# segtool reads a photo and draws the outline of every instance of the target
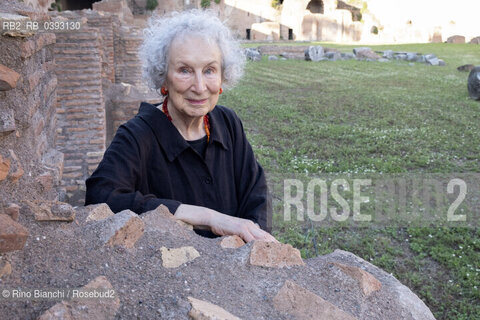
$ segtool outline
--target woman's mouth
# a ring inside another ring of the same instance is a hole
[[[187,99],[188,102],[195,105],[201,105],[206,103],[207,101],[207,99],[200,99],[202,100],[194,99]]]

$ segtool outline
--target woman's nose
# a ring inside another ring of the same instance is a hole
[[[196,72],[193,86],[193,90],[196,92],[200,93],[205,91],[206,89],[206,85],[204,77],[202,73],[197,73]]]

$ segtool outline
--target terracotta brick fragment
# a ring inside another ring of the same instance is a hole
[[[0,154],[0,181],[1,181],[5,180],[7,176],[10,169],[11,162],[10,159],[4,158]]]
[[[87,224],[87,232],[93,232],[100,241],[102,245],[113,246],[119,245],[128,248],[132,248],[140,237],[143,235],[145,226],[143,221],[133,212],[129,210],[124,210],[107,218],[92,224]]]
[[[289,314],[292,319],[301,320],[313,319],[318,320],[355,320],[357,318],[339,308],[315,294],[289,280],[288,279],[273,299],[273,304],[276,310]]]
[[[162,263],[163,267],[168,268],[177,268],[183,264],[193,260],[200,256],[198,252],[193,246],[189,246],[187,247],[173,248],[171,249],[164,247],[161,248],[162,259]]]
[[[0,91],[7,91],[16,88],[18,80],[19,80],[20,76],[20,74],[13,70],[1,64],[0,65]]]
[[[220,246],[223,248],[238,248],[244,245],[245,243],[239,236],[235,235],[231,236],[228,236],[222,239]]]
[[[33,213],[36,221],[73,221],[75,218],[75,211],[71,205],[67,203],[56,201],[33,201],[25,200],[25,202]]]
[[[376,291],[381,289],[382,286],[379,280],[376,279],[373,275],[366,271],[357,267],[345,265],[337,262],[332,262],[332,264],[339,268],[343,272],[349,276],[357,281],[365,296],[367,296]]]
[[[42,314],[37,320],[54,320],[58,319],[75,320],[89,320],[114,319],[120,307],[120,301],[118,296],[114,295],[113,297],[106,297],[87,299],[89,298],[66,300],[62,301],[56,304]],[[105,276],[99,276],[85,286],[80,288],[79,291],[92,292],[93,289],[100,294],[109,293],[116,293],[112,285]]]
[[[89,211],[88,215],[86,219],[87,222],[92,221],[99,221],[105,219],[114,215],[113,211],[110,208],[106,203],[102,203],[100,204],[90,205],[85,208],[89,210]]]
[[[304,265],[299,249],[294,248],[289,244],[276,243],[272,242],[258,241],[254,241],[251,251],[249,260],[251,265],[267,267],[281,268],[291,266]]]
[[[188,315],[194,320],[239,320],[241,319],[233,315],[224,309],[216,305],[209,302],[193,298],[194,297],[187,297],[192,307]]]
[[[4,213],[10,216],[14,221],[18,221],[19,214],[20,210],[20,206],[14,203],[10,203],[4,210]]]
[[[10,252],[11,251],[18,250],[22,250],[29,235],[28,230],[9,216],[5,214],[0,214],[0,253]]]

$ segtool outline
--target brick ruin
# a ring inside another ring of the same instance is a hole
[[[220,318],[271,319],[312,318],[320,314],[329,319],[434,319],[428,307],[412,292],[392,276],[350,253],[340,251],[303,261],[298,250],[287,244],[259,242],[245,244],[237,237],[209,239],[198,236],[190,225],[179,223],[164,206],[139,216],[128,210],[115,214],[104,204],[75,208],[63,201],[76,205],[83,204],[84,179],[96,168],[117,127],[136,113],[141,101],[159,103],[159,96],[141,83],[137,50],[141,40],[140,29],[120,19],[119,9],[129,18],[124,6],[104,6],[102,11],[85,10],[43,14],[13,0],[0,0],[0,20],[81,21],[82,29],[75,32],[10,32],[0,35],[0,190],[0,278],[3,288],[59,288],[114,289],[116,298],[110,300],[56,301],[0,300],[0,314],[5,317],[57,319],[59,314],[66,318],[156,318],[175,319],[179,318],[208,319]]]
[[[0,51],[5,54],[0,55],[0,120],[0,197],[5,202],[26,198],[58,199],[77,205],[83,205],[86,178],[94,171],[101,159],[118,126],[136,114],[141,101],[159,103],[159,96],[145,87],[141,79],[140,63],[136,51],[142,40],[141,30],[118,17],[123,17],[130,22],[131,12],[121,15],[117,14],[119,9],[125,11],[125,7],[109,6],[109,2],[96,4],[101,11],[90,10],[38,13],[14,1],[3,1],[0,19],[23,19],[59,21],[80,21],[82,28],[77,31],[49,33],[10,33],[1,35]]]

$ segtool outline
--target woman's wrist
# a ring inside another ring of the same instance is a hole
[[[204,226],[211,227],[214,222],[215,215],[216,211],[210,209],[205,207],[183,204],[181,204],[177,209],[174,215],[175,218],[183,221],[193,225],[194,226]]]

